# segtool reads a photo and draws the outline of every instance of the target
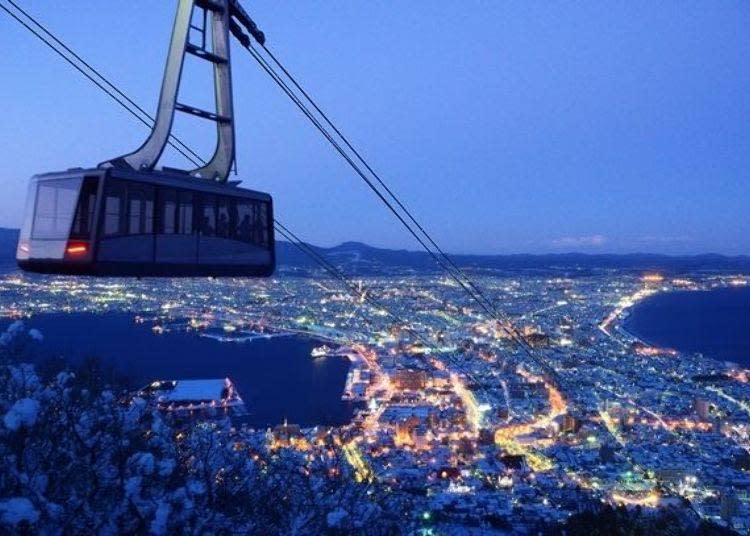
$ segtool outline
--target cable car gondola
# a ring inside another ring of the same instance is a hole
[[[271,198],[266,194],[196,178],[184,173],[168,172],[141,173],[115,169],[80,169],[36,176],[31,180],[26,210],[17,253],[18,265],[25,270],[50,274],[136,276],[268,276],[273,272],[274,262],[273,224]]]
[[[149,137],[136,152],[107,161],[92,169],[77,169],[39,175],[31,178],[17,252],[17,262],[22,269],[46,274],[121,276],[231,276],[266,277],[274,273],[275,253],[272,197],[268,194],[239,187],[239,181],[227,181],[235,156],[235,143],[229,48],[229,30],[241,33],[232,17],[247,27],[256,38],[264,39],[262,34],[235,0],[179,0],[156,118]],[[213,157],[206,163],[191,171],[155,167],[169,139],[175,111],[187,113],[216,123],[217,145]],[[190,54],[213,64],[216,111],[210,112],[176,102],[185,54]],[[201,36],[200,44],[191,43],[191,30]],[[206,48],[207,36],[211,36],[211,51]]]

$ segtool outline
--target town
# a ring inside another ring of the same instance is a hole
[[[659,274],[604,270],[579,276],[482,276],[477,278],[494,304],[509,316],[503,321],[477,310],[453,281],[439,275],[396,274],[360,278],[358,292],[349,292],[331,278],[291,276],[282,269],[272,280],[196,279],[174,280],[63,279],[9,274],[0,279],[0,317],[20,319],[49,312],[131,312],[135,322],[151,322],[155,336],[166,329],[211,330],[228,336],[293,333],[319,342],[312,359],[326,359],[326,355],[346,356],[351,362],[341,397],[356,404],[352,420],[341,426],[302,427],[290,421],[259,429],[249,427],[229,409],[246,393],[236,393],[230,381],[180,386],[180,378],[157,378],[153,388],[185,393],[214,389],[216,396],[209,413],[187,402],[170,403],[169,392],[157,402],[162,411],[179,409],[184,427],[212,418],[241,445],[253,445],[253,452],[268,456],[287,448],[315,458],[340,453],[346,462],[343,468],[355,483],[377,483],[392,491],[413,496],[415,513],[425,525],[454,523],[508,528],[524,533],[541,523],[560,523],[592,502],[649,510],[670,509],[743,532],[750,530],[750,386],[746,372],[739,365],[649,345],[628,332],[625,321],[635,305],[655,293],[748,285],[745,276],[692,274],[669,277]]]

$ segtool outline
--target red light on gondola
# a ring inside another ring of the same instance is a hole
[[[69,243],[66,249],[66,254],[77,255],[85,254],[88,250],[88,244],[84,243],[80,243],[76,242],[77,243]]]

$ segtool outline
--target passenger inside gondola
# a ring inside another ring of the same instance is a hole
[[[207,214],[204,218],[203,223],[201,229],[202,234],[208,236],[212,236],[214,232],[214,230],[211,224],[211,219]]]
[[[252,242],[252,234],[253,226],[249,215],[245,214],[238,228],[239,234],[240,239],[246,242]]]
[[[226,214],[222,212],[219,214],[219,218],[217,224],[217,236],[222,237],[227,237],[229,230],[229,223],[228,218]]]

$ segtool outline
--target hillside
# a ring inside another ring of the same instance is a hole
[[[452,259],[460,266],[479,272],[503,273],[536,272],[564,273],[571,275],[584,275],[592,271],[611,269],[631,271],[657,270],[672,273],[696,271],[726,271],[750,273],[750,256],[727,256],[712,254],[689,256],[671,256],[652,254],[632,254],[624,255],[606,254],[594,255],[574,253],[543,255],[519,254],[511,255],[451,255]],[[370,274],[376,273],[431,272],[436,271],[435,261],[425,252],[377,248],[358,242],[346,242],[331,248],[310,246],[330,262],[344,269],[347,273]],[[279,241],[277,245],[277,260],[279,268],[292,270],[301,275],[318,266],[316,262],[291,243]],[[16,269],[14,258],[18,234],[16,229],[0,228],[0,271],[7,272]]]
[[[565,253],[540,255],[526,254],[500,255],[451,255],[452,260],[459,266],[476,271],[497,273],[538,272],[550,272],[582,275],[591,271],[611,269],[631,271],[653,270],[674,273],[697,271],[739,272],[750,273],[750,256],[726,256],[714,254],[687,256],[672,256],[653,254],[597,254]],[[436,264],[433,258],[425,252],[383,249],[356,242],[347,242],[331,248],[312,247],[331,262],[354,273],[382,272],[407,270],[422,271],[436,271]],[[278,243],[277,252],[280,266],[293,267],[315,267],[315,262],[289,243]]]

